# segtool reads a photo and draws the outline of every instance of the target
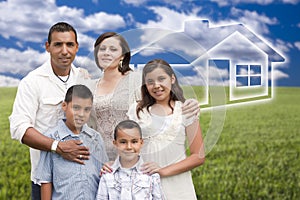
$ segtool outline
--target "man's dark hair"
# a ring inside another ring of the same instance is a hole
[[[77,34],[75,29],[69,24],[65,22],[59,22],[55,24],[50,28],[48,35],[48,43],[50,44],[52,39],[51,37],[53,32],[67,32],[71,31],[74,32],[75,36],[75,40],[78,45],[77,38]]]
[[[115,127],[114,132],[114,140],[118,139],[117,138],[117,134],[118,130],[126,129],[130,129],[137,128],[139,132],[140,136],[141,139],[142,137],[142,133],[141,128],[138,123],[132,120],[126,120],[122,121]]]
[[[84,85],[73,85],[68,89],[66,94],[65,99],[64,101],[68,103],[72,101],[73,96],[85,99],[91,99],[93,102],[93,95],[89,88]]]

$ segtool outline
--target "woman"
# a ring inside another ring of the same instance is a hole
[[[101,133],[105,144],[108,157],[111,161],[115,160],[117,153],[113,145],[113,129],[118,123],[128,118],[126,115],[130,105],[140,99],[140,91],[142,76],[136,72],[134,72],[129,66],[131,55],[129,46],[125,39],[120,35],[114,32],[106,32],[98,37],[94,45],[94,55],[97,66],[103,71],[103,75],[97,82],[94,91],[94,103],[96,122],[96,130]],[[191,115],[197,115],[199,111],[198,101],[191,99],[184,102],[183,107],[183,113],[191,113]]]

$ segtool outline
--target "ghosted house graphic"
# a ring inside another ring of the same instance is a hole
[[[272,73],[274,63],[284,62],[285,59],[273,48],[258,36],[242,24],[237,24],[214,27],[210,27],[208,20],[193,20],[191,21],[185,21],[184,32],[173,32],[167,33],[154,42],[138,50],[134,56],[139,55],[139,53],[146,49],[160,48],[165,49],[167,48],[168,41],[178,41],[178,45],[172,43],[172,49],[168,50],[185,58],[186,63],[174,64],[170,63],[174,68],[187,66],[198,72],[200,85],[204,88],[201,94],[200,105],[209,105],[211,102],[212,90],[219,92],[220,90],[213,90],[217,87],[223,86],[226,94],[225,104],[231,104],[239,102],[246,102],[264,99],[268,99],[272,98],[273,78]],[[183,46],[187,47],[190,51],[189,53],[184,53]],[[188,85],[195,85],[192,81]],[[137,67],[143,66],[143,64],[138,64]],[[158,57],[158,55],[153,55],[153,58]]]

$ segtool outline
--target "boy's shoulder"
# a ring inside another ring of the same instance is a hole
[[[100,137],[102,140],[102,137],[100,133],[94,129],[90,127],[86,124],[84,126],[84,130],[89,134],[95,137]]]

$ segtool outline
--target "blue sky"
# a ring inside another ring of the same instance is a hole
[[[193,46],[184,44],[178,37],[171,37],[167,34],[183,32],[187,21],[197,21],[208,20],[210,27],[227,27],[237,24],[241,24],[276,51],[281,56],[285,58],[285,62],[274,64],[273,69],[273,78],[277,86],[300,86],[298,78],[300,74],[300,0],[235,0],[231,1],[215,0],[198,1],[188,0],[179,1],[169,0],[152,1],[144,0],[123,0],[119,1],[111,0],[74,0],[70,1],[56,0],[9,0],[0,2],[0,86],[15,86],[23,76],[44,62],[49,57],[44,48],[49,28],[58,21],[65,21],[73,25],[78,32],[80,49],[75,64],[87,68],[91,74],[101,73],[93,63],[92,54],[94,42],[98,35],[106,31],[114,31],[123,34],[126,38],[133,51],[146,44],[165,36],[169,36],[159,44],[159,48],[143,53],[150,58],[155,57],[151,52],[163,49],[174,53],[165,57],[171,64],[180,62],[176,48],[174,51],[174,44],[182,47],[180,56],[188,60],[195,50]],[[182,76],[189,76],[189,80],[196,82],[199,78],[197,72],[189,73],[191,69],[181,70]],[[199,31],[197,25],[188,27],[191,34]],[[132,61],[139,62],[141,57],[135,56]],[[207,35],[207,39],[213,38],[213,35]],[[164,56],[161,52],[157,55]],[[138,30],[150,30],[142,32]]]

